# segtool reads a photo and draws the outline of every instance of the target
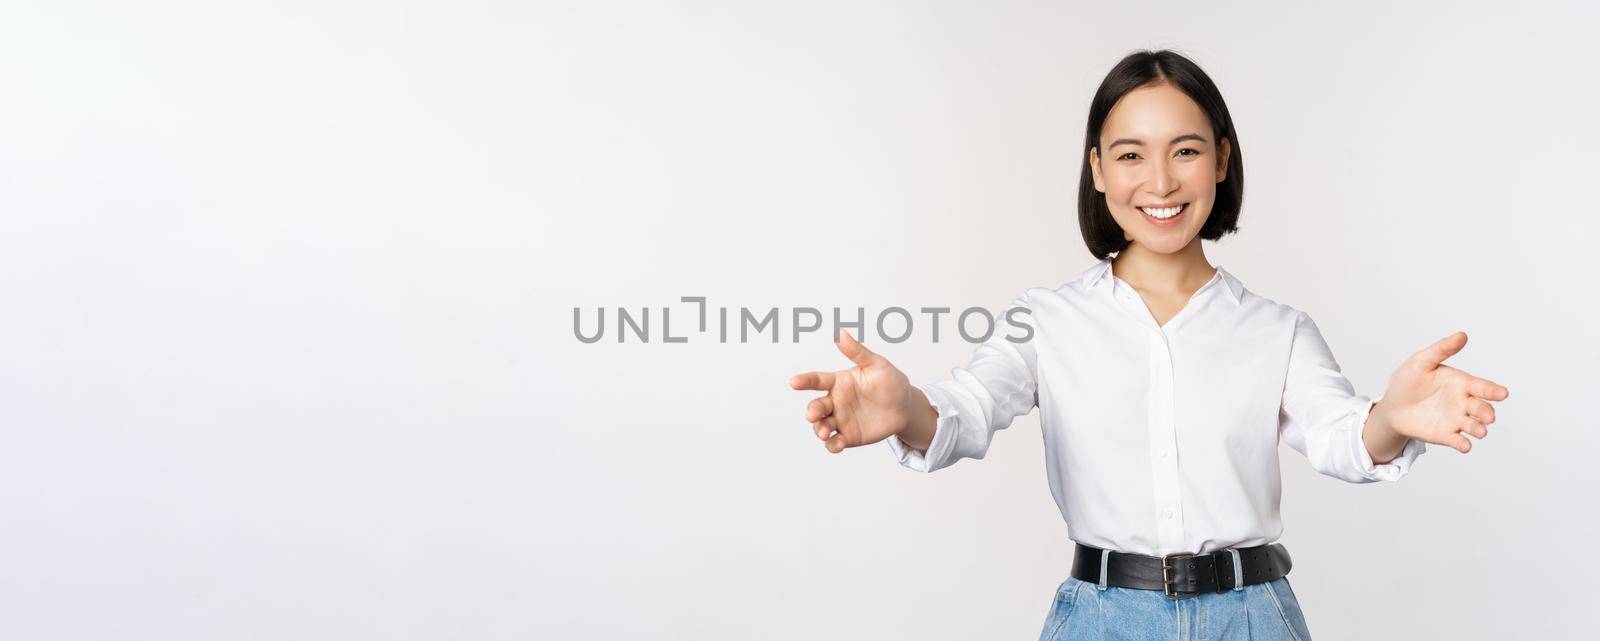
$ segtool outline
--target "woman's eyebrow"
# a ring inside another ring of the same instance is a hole
[[[1206,143],[1206,139],[1197,134],[1190,133],[1178,136],[1171,140],[1169,144],[1176,144],[1183,141],[1190,140]],[[1125,138],[1119,139],[1108,145],[1107,149],[1115,147],[1119,145],[1129,144],[1140,146],[1144,144],[1142,140]]]

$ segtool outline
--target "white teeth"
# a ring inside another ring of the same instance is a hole
[[[1174,207],[1156,209],[1141,207],[1140,209],[1145,213],[1153,217],[1160,219],[1170,218],[1178,214],[1187,204]]]

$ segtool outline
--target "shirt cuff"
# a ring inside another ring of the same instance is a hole
[[[935,383],[926,385],[912,384],[914,388],[921,390],[938,412],[933,439],[926,451],[914,449],[896,435],[892,435],[886,439],[891,451],[900,465],[915,471],[928,473],[949,465],[949,456],[956,438],[956,432],[959,428],[958,414],[954,401]]]
[[[1409,437],[1400,454],[1391,461],[1381,465],[1375,464],[1362,438],[1365,423],[1372,408],[1383,396],[1379,396],[1359,405],[1356,410],[1356,419],[1353,434],[1358,469],[1363,477],[1370,481],[1397,481],[1407,475],[1416,458],[1426,451],[1425,442]]]

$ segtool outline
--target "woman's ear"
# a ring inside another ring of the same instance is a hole
[[[1101,193],[1105,192],[1104,184],[1099,165],[1099,158],[1096,147],[1090,149],[1089,154],[1089,159],[1091,166],[1092,176],[1095,189]]]
[[[1221,142],[1220,153],[1218,154],[1219,162],[1216,173],[1216,182],[1220,183],[1225,181],[1227,176],[1227,171],[1231,150],[1230,140],[1222,137]]]

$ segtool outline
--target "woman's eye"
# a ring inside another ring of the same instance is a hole
[[[1180,156],[1191,156],[1200,155],[1200,153],[1196,150],[1188,148],[1185,148],[1176,153]],[[1134,152],[1128,152],[1116,158],[1119,160],[1127,160],[1138,159],[1138,155]]]

